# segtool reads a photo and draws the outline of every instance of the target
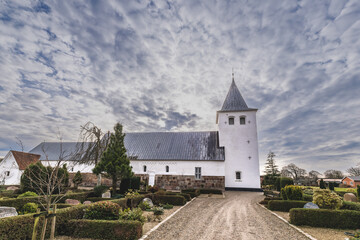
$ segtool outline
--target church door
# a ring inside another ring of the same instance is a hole
[[[149,181],[148,185],[154,186],[155,184],[155,173],[153,172],[149,172]]]

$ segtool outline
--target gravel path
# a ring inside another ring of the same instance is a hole
[[[160,239],[195,240],[219,239],[223,240],[227,239],[260,240],[258,239],[304,240],[308,238],[301,234],[267,211],[256,204],[263,197],[262,193],[242,192],[225,192],[226,199],[206,198],[198,198],[180,211],[155,231],[150,234],[147,239]]]

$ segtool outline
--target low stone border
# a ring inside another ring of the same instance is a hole
[[[188,202],[183,206],[178,209],[162,221],[158,224],[155,226],[149,231],[138,240],[143,240],[147,238],[151,233],[157,229],[163,224],[167,221],[172,217],[179,211],[183,208],[187,206],[189,204],[194,200],[196,199],[196,197],[194,198],[190,201]]]
[[[294,225],[290,223],[285,219],[277,214],[273,212],[264,206],[258,203],[256,204],[258,205],[270,212],[270,213],[274,215],[278,218],[283,221],[291,227],[293,228],[305,236],[312,240],[317,240],[317,239],[313,237],[309,234],[305,232],[299,228]]]

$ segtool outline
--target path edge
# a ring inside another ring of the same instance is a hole
[[[147,238],[151,233],[157,229],[163,224],[176,214],[178,212],[189,204],[194,200],[196,199],[196,197],[192,199],[190,199],[192,200],[188,202],[184,205],[178,209],[162,221],[158,224],[155,226],[140,238],[139,239],[139,240],[143,240]]]
[[[294,225],[290,223],[285,219],[277,214],[273,212],[264,206],[258,203],[256,203],[256,204],[270,212],[270,213],[274,215],[278,218],[283,221],[291,227],[293,228],[308,238],[312,240],[318,240],[312,236],[299,228]]]

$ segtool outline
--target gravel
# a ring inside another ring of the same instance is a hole
[[[172,239],[183,240],[228,239],[242,239],[246,240],[271,239],[279,239],[304,240],[308,238],[291,227],[261,207],[255,204],[263,198],[262,193],[244,192],[225,192],[225,199],[211,198],[198,198],[180,211],[174,216],[149,235],[147,239]]]

